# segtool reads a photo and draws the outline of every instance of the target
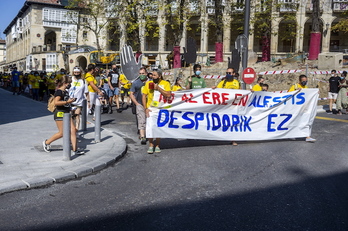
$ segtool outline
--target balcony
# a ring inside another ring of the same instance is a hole
[[[346,0],[334,0],[333,3],[333,11],[336,12],[342,12],[348,10],[348,1]]]
[[[282,3],[279,8],[279,12],[281,13],[290,12],[296,12],[298,7],[298,4],[290,2],[288,3]]]

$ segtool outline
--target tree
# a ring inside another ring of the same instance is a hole
[[[331,28],[333,32],[334,31],[346,33],[348,32],[348,10],[345,11],[339,14],[340,18],[339,21]]]
[[[255,12],[254,17],[252,21],[254,25],[254,36],[261,39],[262,43],[262,61],[270,61],[270,52],[271,36],[278,34],[281,40],[288,40],[293,42],[296,37],[296,30],[297,24],[296,17],[295,13],[298,7],[298,5],[294,3],[279,2],[276,0],[265,0],[255,5]],[[278,30],[275,31],[272,27],[272,21],[274,21],[280,17],[287,23],[287,30],[283,30],[280,34]]]

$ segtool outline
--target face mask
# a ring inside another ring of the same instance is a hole
[[[64,75],[64,72],[61,72],[62,75]]]
[[[264,84],[261,82],[258,84],[262,87]]]
[[[334,75],[336,74],[331,74],[332,77],[336,76]]]
[[[140,75],[139,78],[142,82],[143,81],[147,79],[147,76],[145,75]]]
[[[112,70],[115,72],[117,72],[117,69],[115,68]]]
[[[49,77],[52,79],[54,79],[54,76]]]
[[[35,76],[38,76],[38,74],[35,74]]]
[[[71,85],[70,83],[69,83],[66,88],[66,89],[70,89]]]
[[[346,78],[344,77],[340,77],[341,80],[344,80]]]
[[[307,81],[302,81],[301,84],[303,86],[305,86],[307,83]]]
[[[229,81],[233,80],[233,76],[231,74],[227,74],[226,76],[226,80]]]
[[[160,79],[158,77],[157,79],[153,79],[153,82],[157,84],[158,83]]]
[[[198,77],[201,73],[201,71],[197,70],[196,72],[195,70],[195,73]]]
[[[81,76],[81,74],[74,74],[74,75],[76,78],[80,78]]]
[[[266,89],[262,89],[262,91],[268,91]]]

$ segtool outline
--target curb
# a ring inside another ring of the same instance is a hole
[[[17,179],[13,181],[0,184],[0,195],[14,191],[25,190],[47,186],[57,183],[66,182],[93,174],[102,170],[112,165],[121,159],[126,154],[127,150],[127,145],[125,140],[121,137],[111,132],[106,129],[103,129],[112,136],[113,140],[113,145],[106,151],[102,152],[100,158],[94,159],[90,161],[82,161],[80,162],[76,161],[77,165],[74,167],[68,167],[58,172],[53,172],[49,174],[35,177],[31,177],[22,179]]]

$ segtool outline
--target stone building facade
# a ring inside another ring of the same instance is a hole
[[[71,22],[64,16],[68,11],[63,7],[67,1],[37,0],[24,3],[25,4],[4,32],[6,36],[7,54],[6,63],[0,66],[0,70],[15,66],[21,70],[28,71],[32,69],[52,71],[62,68],[72,69],[76,65],[84,67],[90,62],[90,51],[83,49],[79,52],[71,53],[67,52],[83,45],[95,47],[95,40],[90,33],[81,29],[78,24]],[[312,5],[311,0],[278,0],[281,6],[274,9],[272,13],[272,32],[270,46],[271,58],[285,57],[292,53],[306,53],[309,49],[309,40],[312,27]],[[214,58],[215,53],[216,29],[211,21],[215,11],[213,0],[201,0],[198,9],[193,9],[194,13],[187,23],[191,30],[184,30],[180,46],[185,48],[187,39],[191,37],[195,39],[197,45],[198,55],[197,62],[205,63],[208,57]],[[341,13],[348,10],[348,0],[321,0],[320,4],[321,8],[320,28],[322,36],[321,45],[321,52],[343,52],[348,51],[348,40],[344,33],[331,31],[332,26],[341,19]],[[166,25],[165,12],[158,9],[153,15],[157,24],[159,36],[145,35],[145,27],[140,27],[140,49],[144,55],[143,64],[159,64],[163,67],[167,67],[166,57],[173,49],[173,45],[168,40],[172,36],[167,30],[169,25]],[[231,55],[231,51],[235,46],[236,38],[242,33],[243,21],[243,7],[234,7],[231,11],[223,13],[223,45],[224,61]],[[102,48],[106,50],[119,51],[121,47],[127,43],[127,34],[124,21],[119,19],[109,21],[117,25],[117,31],[103,31]],[[258,29],[256,23],[251,23],[248,44],[249,50],[255,52],[260,56],[262,51],[261,38],[255,36]],[[293,40],[283,40],[281,35],[289,30],[288,24],[297,24],[295,31],[296,35]],[[253,12],[263,10],[258,6],[257,1],[252,1],[251,17],[253,17]],[[241,0],[222,0],[223,5],[227,6]],[[284,18],[284,13],[294,14],[292,22]],[[76,11],[75,16],[81,19],[85,18]],[[139,23],[144,26],[144,21]]]

